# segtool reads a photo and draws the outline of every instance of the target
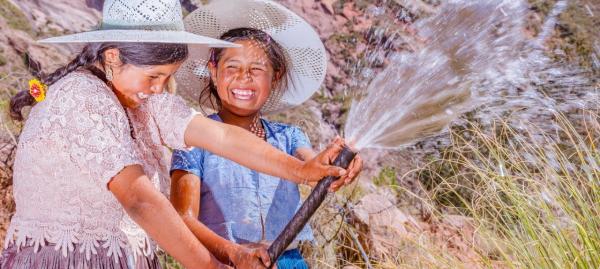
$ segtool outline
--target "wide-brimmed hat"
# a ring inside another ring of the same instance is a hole
[[[219,39],[227,31],[239,28],[253,28],[267,33],[283,48],[289,72],[285,88],[272,89],[270,97],[261,110],[263,114],[282,110],[302,103],[311,97],[320,87],[325,77],[327,64],[327,58],[325,48],[317,33],[305,20],[286,8],[275,2],[263,0],[214,0],[205,5],[201,6],[184,19],[186,30],[193,33]],[[206,87],[210,77],[207,65],[210,53],[208,49],[192,48],[189,57],[176,74],[178,85],[178,93],[191,100],[198,101],[202,90]],[[213,109],[209,104],[199,104],[206,108]]]
[[[91,31],[67,35],[40,40],[41,43],[91,43],[114,42],[159,43],[188,44],[198,44],[210,47],[236,47],[232,43],[200,35],[187,32],[184,29],[181,4],[178,0],[106,0],[103,7],[103,16],[100,29]]]

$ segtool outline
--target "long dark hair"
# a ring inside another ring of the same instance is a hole
[[[109,49],[118,49],[120,53],[120,58],[123,64],[131,64],[137,66],[153,66],[171,64],[183,61],[188,57],[188,48],[186,44],[147,43],[91,43],[83,48],[80,54],[68,64],[56,70],[47,76],[36,70],[40,70],[39,64],[30,59],[30,64],[39,67],[34,69],[33,75],[39,78],[45,84],[49,86],[55,83],[68,74],[80,68],[91,68],[97,61],[104,65],[104,52]],[[22,109],[27,106],[31,106],[36,103],[35,99],[30,95],[28,90],[22,90],[10,99],[10,114],[13,119],[18,120],[23,120]],[[102,79],[104,74],[93,73]]]
[[[250,40],[258,42],[265,52],[270,62],[275,74],[274,81],[276,85],[282,89],[286,87],[287,79],[289,71],[284,50],[273,38],[263,31],[252,28],[238,28],[227,31],[219,38],[225,41],[232,42]],[[200,104],[210,104],[211,108],[217,110],[221,108],[221,101],[218,95],[217,89],[212,80],[209,77],[209,81],[204,89],[202,89],[200,96]],[[216,66],[221,58],[225,48],[213,48],[210,52],[209,62]]]

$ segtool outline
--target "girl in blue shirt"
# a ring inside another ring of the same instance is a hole
[[[185,151],[174,151],[171,170],[172,176],[171,201],[194,233],[218,258],[235,262],[231,254],[238,244],[256,246],[269,243],[275,239],[291,219],[302,203],[297,182],[262,174],[200,148],[195,148]],[[224,33],[219,38],[242,46],[238,48],[211,49],[208,67],[210,78],[201,95],[201,105],[215,109],[219,112],[208,116],[213,120],[242,127],[280,150],[303,160],[311,159],[316,155],[306,135],[298,127],[281,123],[269,121],[260,117],[260,113],[274,106],[286,92],[295,89],[288,77],[299,75],[290,70],[295,63],[288,57],[292,52],[288,51],[266,32],[252,28],[235,28]],[[313,239],[311,228],[306,226],[291,245],[277,261],[278,268],[309,268],[298,250],[298,242]],[[331,191],[339,189],[342,185],[351,183],[363,166],[359,156],[351,165],[346,175],[332,185]],[[339,138],[331,146],[340,147],[344,144]],[[223,249],[224,239],[234,243]],[[187,21],[195,16],[195,12],[188,16]],[[319,88],[306,89],[313,92]],[[268,261],[268,257],[258,257]]]

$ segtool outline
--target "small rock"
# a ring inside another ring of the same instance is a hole
[[[361,241],[369,242],[369,253],[382,257],[392,254],[397,249],[401,246],[404,241],[412,237],[413,233],[410,231],[420,229],[416,220],[411,216],[406,214],[396,207],[390,198],[380,193],[374,193],[364,196],[352,210],[352,216],[355,223],[362,232],[361,236],[365,237]]]

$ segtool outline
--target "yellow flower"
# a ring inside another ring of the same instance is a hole
[[[34,78],[29,81],[29,92],[32,97],[38,102],[40,102],[44,100],[46,95],[47,86],[39,80]]]

